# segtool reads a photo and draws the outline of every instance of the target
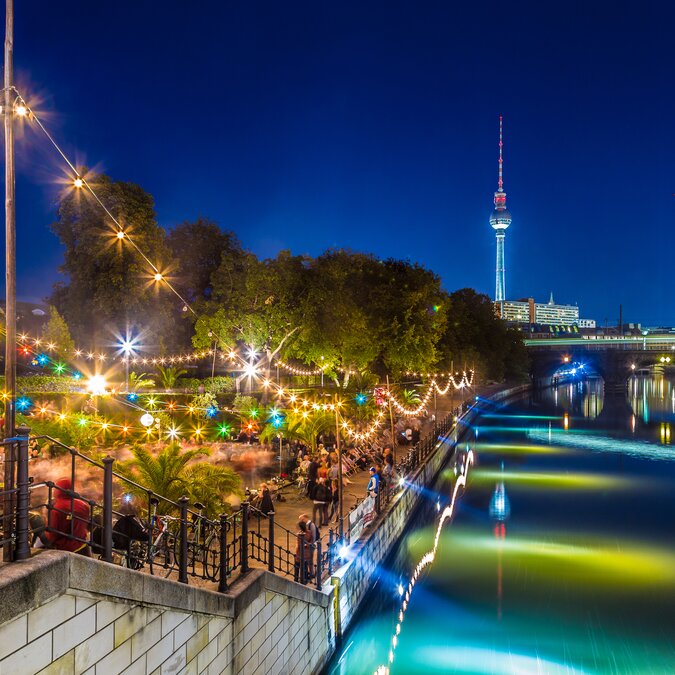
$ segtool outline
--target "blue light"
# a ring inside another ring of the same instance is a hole
[[[30,399],[26,397],[22,397],[17,400],[16,405],[17,409],[23,412],[29,409],[33,405]]]
[[[130,392],[127,396],[127,399],[132,402],[137,400],[138,398],[138,394],[134,392]]]
[[[367,402],[367,397],[365,394],[361,393],[355,397],[355,399],[358,405],[362,405]]]
[[[49,362],[49,356],[43,353],[39,354],[36,358],[37,364],[42,367],[46,366]]]
[[[275,416],[272,420],[272,424],[276,429],[280,428],[283,424],[283,420],[280,416]]]
[[[74,372],[73,375],[73,379],[77,380],[78,381],[82,378],[82,374],[78,372]]]
[[[349,552],[349,546],[345,545],[342,545],[339,549],[338,554],[340,558],[344,559],[348,556]]]
[[[206,410],[206,416],[210,418],[212,418],[216,417],[218,413],[218,409],[217,407],[212,405],[213,406],[209,406]]]

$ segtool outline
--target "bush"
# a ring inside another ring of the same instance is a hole
[[[34,376],[23,376],[17,378],[17,394],[21,395],[25,394],[40,393],[74,393],[82,391],[83,387],[82,382],[79,382],[71,377],[36,375]],[[4,376],[0,380],[0,387],[4,389]]]
[[[234,379],[226,376],[217,376],[217,377],[201,379],[197,378],[180,378],[176,383],[176,389],[185,390],[189,393],[198,393],[200,385],[203,385],[205,393],[219,394],[234,391]]]

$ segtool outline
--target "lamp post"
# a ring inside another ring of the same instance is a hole
[[[6,28],[4,48],[4,103],[3,107],[5,144],[5,231],[6,263],[6,294],[5,317],[6,338],[5,353],[5,421],[4,434],[5,438],[13,438],[15,434],[16,394],[16,257],[15,202],[14,123],[13,88],[13,31],[14,23],[13,0],[6,0]],[[4,486],[6,491],[13,488],[13,467],[12,456],[14,452],[14,445],[8,443],[5,447],[4,466]],[[7,540],[11,534],[11,519],[13,496],[11,492],[6,492],[3,503],[4,522],[3,531]],[[3,559],[8,562],[12,557],[12,545],[8,541],[3,548]]]
[[[339,414],[338,395],[335,393],[335,403],[334,407],[335,411],[336,437],[336,445],[338,456],[338,486],[339,508],[338,531],[339,539],[342,543],[344,537],[343,514],[343,474],[342,453],[340,437]]]

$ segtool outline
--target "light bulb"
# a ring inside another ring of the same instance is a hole
[[[154,276],[154,280],[157,281],[161,281],[163,277],[161,273],[157,272]]]
[[[125,238],[125,234],[122,230],[118,231],[116,235],[119,240],[120,238],[120,240]]]
[[[83,187],[84,183],[82,179],[83,178],[77,177],[73,182],[74,187],[78,188],[78,189]]]
[[[28,109],[23,103],[19,103],[15,108],[15,113],[19,116],[23,117],[27,115],[28,111]]]

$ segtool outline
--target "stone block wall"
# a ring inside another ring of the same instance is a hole
[[[317,673],[334,649],[333,614],[330,592],[322,593],[261,570],[254,570],[225,594],[189,587],[63,552],[47,551],[28,561],[0,567],[0,675],[50,674],[127,675],[182,673],[200,675],[244,673],[250,675]]]

